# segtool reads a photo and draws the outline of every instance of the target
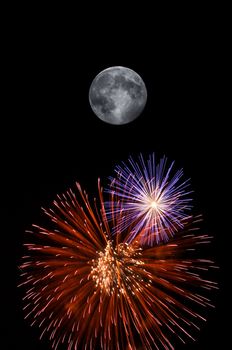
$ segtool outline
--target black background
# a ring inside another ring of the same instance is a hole
[[[224,349],[226,321],[224,315],[226,308],[224,241],[226,233],[221,229],[220,206],[222,200],[219,188],[224,165],[221,157],[225,149],[221,140],[225,126],[224,122],[222,85],[223,49],[216,21],[206,22],[204,17],[193,20],[187,27],[188,17],[184,26],[175,21],[169,27],[167,22],[147,29],[136,20],[122,29],[120,16],[116,19],[119,31],[111,32],[110,19],[94,23],[90,28],[76,26],[78,19],[60,15],[57,19],[52,13],[47,18],[46,11],[40,16],[34,15],[20,22],[13,32],[12,52],[10,64],[13,75],[11,82],[14,98],[9,105],[8,156],[9,203],[7,220],[11,247],[13,240],[16,262],[13,266],[17,284],[19,280],[19,266],[25,230],[33,223],[39,223],[41,219],[41,206],[48,207],[57,193],[63,193],[78,180],[93,198],[97,193],[97,177],[101,178],[103,185],[108,183],[107,177],[113,174],[113,168],[117,163],[141,152],[146,155],[154,151],[158,157],[166,155],[170,161],[176,160],[176,169],[183,167],[186,178],[190,177],[194,201],[194,212],[203,214],[205,220],[203,230],[215,236],[212,248],[212,255],[220,267],[220,272],[214,277],[219,281],[220,289],[213,297],[217,309],[209,312],[207,324],[202,329],[196,342],[187,344],[183,349],[216,349],[220,346]],[[88,101],[88,91],[93,78],[102,70],[116,64],[134,69],[144,80],[148,93],[147,105],[139,118],[128,125],[115,126],[104,123],[93,114]],[[7,341],[5,349],[50,349],[47,341],[39,341],[39,333],[23,320],[22,305],[22,291],[16,288],[9,293],[13,312],[5,321]],[[7,250],[3,255],[9,261]],[[182,349],[178,344],[176,349]]]

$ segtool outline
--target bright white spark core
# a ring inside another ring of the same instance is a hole
[[[158,203],[155,201],[151,201],[150,205],[152,209],[153,209],[157,210],[158,208]]]

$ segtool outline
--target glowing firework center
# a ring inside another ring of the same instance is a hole
[[[135,274],[134,269],[131,268],[131,266],[139,265],[138,266],[145,264],[140,260],[138,260],[138,256],[141,255],[141,248],[136,248],[124,243],[119,244],[116,248],[114,248],[112,242],[108,240],[105,250],[97,253],[99,257],[92,261],[92,268],[91,273],[93,281],[94,280],[96,287],[100,288],[101,292],[105,291],[108,295],[112,295],[116,291],[120,297],[120,294],[124,294],[126,290],[130,290],[132,294],[140,288],[140,283],[144,281],[140,274]]]

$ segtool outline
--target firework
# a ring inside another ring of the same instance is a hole
[[[183,175],[182,169],[172,174],[174,162],[167,168],[167,160],[164,156],[157,165],[155,161],[155,155],[151,154],[146,163],[141,154],[137,163],[131,158],[129,158],[128,166],[125,162],[121,166],[117,166],[115,170],[117,175],[116,178],[111,178],[111,185],[109,190],[113,195],[113,203],[107,203],[109,210],[107,210],[108,217],[111,217],[112,211],[123,212],[121,219],[118,223],[117,231],[123,231],[133,224],[134,228],[128,238],[129,242],[133,240],[137,234],[143,232],[141,236],[141,243],[153,245],[154,243],[165,242],[178,230],[183,228],[183,220],[189,215],[190,203],[191,199],[188,196],[190,192],[185,190],[189,184],[189,180],[181,182]]]
[[[23,280],[21,285],[26,287],[25,302],[25,318],[30,320],[31,325],[37,325],[41,330],[41,337],[47,333],[53,349],[58,349],[60,345],[67,344],[66,349],[70,350],[85,349],[119,350],[128,349],[133,350],[141,347],[146,350],[151,349],[173,349],[173,337],[179,337],[184,343],[187,338],[193,338],[194,330],[199,329],[199,323],[205,319],[198,311],[212,304],[210,300],[201,294],[200,290],[210,291],[217,286],[203,276],[215,265],[211,260],[201,259],[197,251],[211,241],[209,236],[197,233],[194,228],[198,220],[188,219],[185,223],[186,229],[176,235],[175,239],[164,245],[146,246],[141,247],[137,239],[127,243],[128,232],[112,235],[112,231],[105,212],[102,191],[99,183],[100,210],[97,209],[97,201],[92,207],[86,193],[77,185],[80,199],[71,189],[66,194],[57,197],[52,208],[44,211],[48,218],[46,228],[34,225],[33,230],[28,231],[33,242],[25,244],[27,251],[21,266]],[[120,214],[115,213],[113,220],[115,225],[120,219]]]

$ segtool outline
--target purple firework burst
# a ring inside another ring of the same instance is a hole
[[[146,162],[141,153],[137,162],[130,157],[127,163],[123,162],[121,167],[119,164],[115,169],[116,174],[115,178],[110,177],[111,183],[109,191],[113,194],[113,199],[111,203],[108,203],[108,216],[111,216],[112,211],[121,213],[121,217],[120,221],[115,228],[115,232],[121,232],[130,226],[131,233],[128,239],[128,243],[132,240],[139,234],[142,244],[157,244],[161,242],[166,242],[170,237],[174,235],[175,231],[183,227],[183,220],[189,216],[188,212],[191,207],[190,203],[192,199],[187,196],[192,192],[185,189],[189,186],[189,179],[182,182],[183,170],[173,171],[174,161],[167,167],[167,158],[163,157],[156,165],[155,155],[153,152]]]

